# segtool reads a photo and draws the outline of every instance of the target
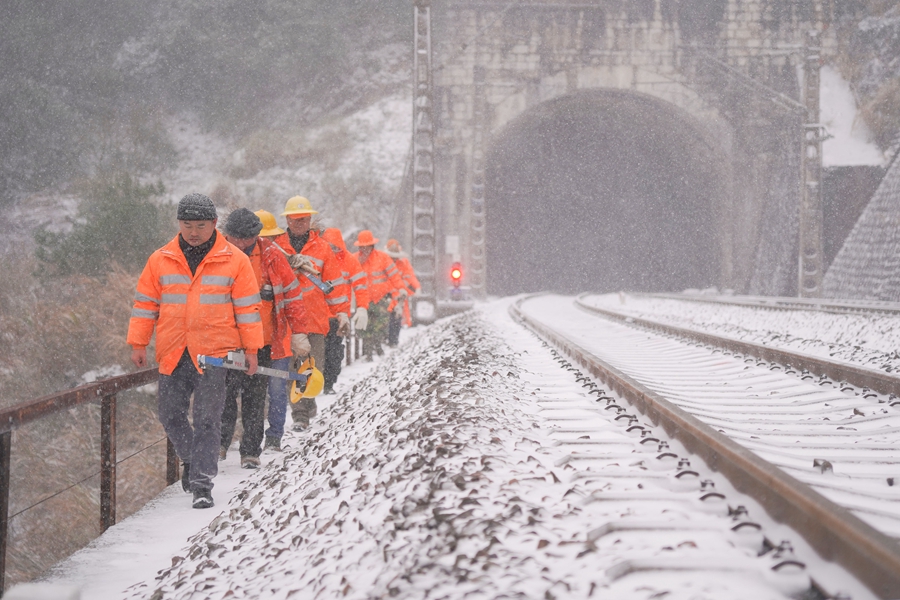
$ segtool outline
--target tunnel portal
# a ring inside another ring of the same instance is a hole
[[[502,295],[543,290],[566,292],[630,290],[635,291],[674,291],[717,284],[720,278],[722,248],[717,231],[725,178],[720,172],[725,161],[702,134],[697,124],[681,110],[644,94],[615,90],[589,90],[565,96],[536,106],[506,126],[491,143],[486,160],[487,244],[488,293]]]

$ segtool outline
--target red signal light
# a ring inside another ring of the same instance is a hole
[[[461,282],[462,272],[461,265],[458,261],[452,264],[450,272],[450,276],[454,287],[459,287]]]

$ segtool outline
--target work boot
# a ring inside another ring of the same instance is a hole
[[[188,462],[182,462],[182,471],[181,482],[184,492],[190,492],[189,474],[190,466]]]
[[[214,507],[214,502],[211,494],[211,490],[203,489],[201,490],[195,490],[193,493],[193,501],[192,506],[196,509],[204,509]]]
[[[280,438],[266,436],[264,449],[278,452],[282,451]]]
[[[250,456],[241,456],[241,467],[245,469],[256,469],[260,467],[260,460],[258,457]]]
[[[221,446],[219,451],[219,455],[218,460],[223,462],[226,458],[227,450],[227,448],[223,446]]]
[[[309,428],[309,417],[307,411],[306,413],[305,399],[300,400],[301,408],[292,414],[293,420],[292,430],[296,432],[303,432]]]
[[[333,395],[336,393],[335,392],[332,386],[325,386],[323,390],[323,395]]]

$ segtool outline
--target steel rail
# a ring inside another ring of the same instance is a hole
[[[884,372],[801,353],[734,339],[667,324],[650,319],[632,316],[609,309],[589,305],[584,303],[584,294],[575,299],[576,304],[580,309],[631,324],[637,325],[666,334],[684,338],[726,350],[733,353],[751,356],[809,372],[810,374],[828,377],[835,381],[846,382],[856,387],[867,388],[879,394],[900,396],[900,378]]]
[[[881,313],[900,315],[900,303],[881,301],[850,300],[810,299],[787,297],[744,296],[729,297],[693,295],[673,293],[626,293],[626,295],[641,298],[669,299],[678,301],[758,308],[773,310],[788,310],[824,312],[838,314]]]
[[[512,316],[565,353],[618,394],[632,403],[656,425],[662,426],[668,435],[676,438],[691,452],[701,457],[709,467],[722,473],[738,491],[748,494],[761,504],[774,519],[788,524],[802,536],[823,558],[837,562],[857,577],[880,598],[894,599],[900,587],[900,546],[896,541],[875,529],[848,511],[737,443],[606,362],[596,357],[573,341],[526,314],[520,306],[529,299],[525,296],[509,308]]]

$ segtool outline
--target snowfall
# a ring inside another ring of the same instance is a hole
[[[507,310],[514,299],[498,299],[426,327],[406,328],[400,345],[372,363],[358,361],[344,370],[335,395],[319,397],[319,416],[308,433],[287,433],[284,453],[265,452],[258,471],[240,470],[233,448],[215,480],[213,510],[192,510],[189,497],[176,483],[142,509],[51,570],[34,587],[8,592],[7,598],[159,599],[166,598],[663,598],[754,599],[785,598],[810,584],[804,573],[798,581],[774,582],[746,574],[768,563],[743,541],[723,544],[706,540],[710,508],[690,509],[681,503],[596,502],[596,493],[614,493],[639,470],[633,460],[590,478],[568,465],[558,426],[552,425],[553,402],[575,403],[584,424],[603,418],[579,373],[532,333],[513,321]],[[771,520],[751,499],[736,493],[726,480],[696,460],[693,466],[733,503],[745,505],[769,538],[789,541],[819,583],[862,600],[873,597],[842,569],[821,560],[794,531]],[[640,559],[682,561],[695,565],[694,570],[615,577],[617,563]],[[625,518],[636,524],[664,522],[686,531],[603,533]],[[597,425],[606,443],[633,445],[613,423]],[[670,479],[651,472],[637,488],[656,489]],[[676,453],[687,455],[676,441],[670,441]],[[732,571],[717,571],[712,565],[724,564]],[[696,565],[711,565],[699,575]]]
[[[650,534],[598,540],[598,527],[625,515],[673,521],[686,518],[679,508],[648,516],[635,507],[588,502],[590,490],[558,464],[565,454],[544,415],[548,397],[592,402],[575,372],[559,368],[558,359],[546,345],[511,319],[507,311],[512,298],[483,303],[468,313],[404,331],[401,345],[373,363],[356,362],[344,370],[335,395],[319,397],[319,415],[308,433],[286,433],[284,453],[264,452],[260,470],[241,470],[235,448],[221,464],[214,491],[215,508],[195,511],[178,483],[170,487],[143,508],[52,569],[37,582],[7,591],[6,598],[80,598],[91,600],[130,598],[558,598],[565,597],[754,599],[787,597],[751,578],[711,571],[700,577],[675,574],[616,579],[608,575],[621,558],[661,553],[696,562],[714,561],[699,539],[679,538],[670,544],[647,541]],[[735,331],[736,317],[721,309],[694,314],[682,306],[665,318],[674,321],[706,322],[739,337],[773,343],[786,331],[794,332],[789,345],[831,354],[837,343],[842,357],[878,368],[897,367],[894,345],[859,344],[869,333],[817,329],[823,324],[786,322],[799,316],[759,317],[754,328]],[[823,120],[834,137],[824,144],[825,166],[885,163],[859,122],[850,89],[833,70],[823,68]],[[872,595],[838,567],[823,561],[787,526],[771,521],[751,499],[739,497],[722,478],[701,464],[694,466],[731,498],[738,498],[773,539],[788,539],[820,583],[863,600]],[[403,164],[410,117],[407,104],[397,97],[373,108],[387,120],[371,130],[385,132],[384,145],[368,140],[367,148],[391,148],[391,156],[366,158],[370,163]],[[219,174],[200,170],[166,183],[170,190],[181,190],[222,180]],[[188,128],[183,143],[227,147]],[[645,305],[628,300],[634,314],[665,311],[664,300]],[[272,172],[266,180],[239,183],[270,190],[285,174]],[[878,341],[894,341],[894,332],[882,330]],[[617,295],[601,301],[617,303]],[[292,175],[306,181],[306,172]]]

